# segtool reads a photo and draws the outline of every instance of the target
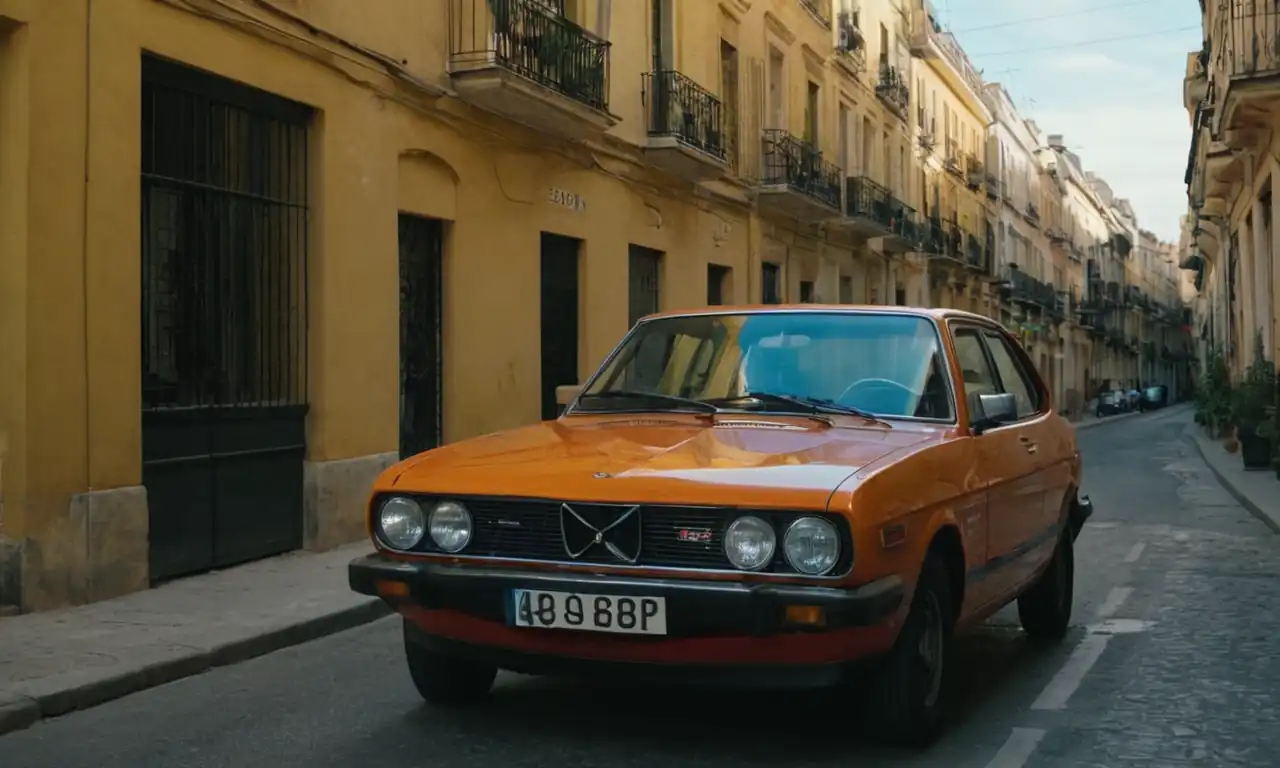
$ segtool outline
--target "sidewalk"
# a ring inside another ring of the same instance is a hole
[[[213,667],[231,664],[374,621],[389,613],[381,601],[353,593],[348,589],[346,567],[350,560],[372,549],[365,541],[324,553],[296,553],[174,582],[158,588],[84,606],[0,619],[0,734],[29,726],[41,718],[56,716],[199,673]]]
[[[1280,483],[1273,470],[1245,470],[1239,453],[1227,453],[1221,440],[1214,440],[1206,436],[1202,428],[1193,422],[1188,424],[1185,434],[1196,447],[1207,464],[1227,491],[1245,508],[1274,531],[1280,534]]]

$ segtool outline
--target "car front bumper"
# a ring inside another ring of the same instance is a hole
[[[499,667],[528,673],[621,672],[636,670],[647,677],[659,667],[677,667],[682,680],[699,670],[723,673],[724,666],[750,667],[791,684],[805,685],[798,672],[805,671],[819,683],[847,663],[891,648],[897,629],[896,617],[906,595],[903,581],[895,575],[853,588],[685,579],[647,578],[547,571],[510,567],[478,567],[426,562],[406,562],[375,554],[353,560],[349,566],[349,585],[357,593],[381,597],[409,621],[412,641],[451,653],[483,659]],[[509,623],[512,589],[530,589],[597,595],[660,597],[665,599],[667,634],[658,636],[517,627]],[[790,623],[786,617],[789,605],[821,609],[821,625]]]

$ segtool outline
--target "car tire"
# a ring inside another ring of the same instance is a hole
[[[923,747],[932,743],[940,734],[943,718],[945,681],[954,619],[954,605],[946,567],[938,556],[931,553],[926,556],[908,615],[893,647],[873,673],[870,696],[866,700],[877,739],[896,746]]]
[[[497,674],[497,668],[429,649],[414,640],[407,620],[405,620],[404,647],[411,678],[418,692],[428,704],[444,707],[461,707],[477,704],[486,699],[491,690]]]
[[[1024,630],[1030,639],[1037,642],[1050,643],[1058,642],[1066,636],[1070,623],[1074,593],[1074,549],[1072,532],[1068,526],[1061,535],[1048,567],[1032,586],[1018,598],[1018,614]]]

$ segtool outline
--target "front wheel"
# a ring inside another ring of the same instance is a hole
[[[497,674],[497,668],[425,648],[413,639],[409,622],[405,619],[404,630],[404,647],[411,678],[420,695],[430,704],[445,707],[460,707],[478,703],[488,696]]]
[[[1067,634],[1071,617],[1074,591],[1074,557],[1072,532],[1069,526],[1062,534],[1047,569],[1033,585],[1018,598],[1018,613],[1025,632],[1034,641],[1050,643],[1060,641]]]
[[[924,746],[936,739],[941,729],[944,674],[949,653],[954,615],[954,605],[946,569],[941,559],[931,553],[925,559],[910,610],[894,646],[874,674],[871,697],[868,701],[881,738],[891,743],[907,746]]]

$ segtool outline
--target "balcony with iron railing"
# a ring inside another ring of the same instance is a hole
[[[800,0],[800,4],[804,7],[815,20],[827,27],[831,27],[832,17],[832,4],[831,0]]]
[[[956,221],[933,218],[922,222],[923,237],[921,250],[934,262],[948,269],[968,266],[966,244],[971,235]]]
[[[762,210],[810,222],[816,222],[841,217],[841,169],[823,157],[822,152],[802,139],[780,129],[766,129],[762,137],[762,170],[759,203]]]
[[[964,178],[964,173],[961,154],[959,147],[959,143],[954,137],[947,137],[945,142],[943,162],[944,168],[950,173],[958,178]]]
[[[964,163],[966,175],[966,183],[969,189],[974,190],[980,189],[984,182],[986,174],[984,164],[974,153],[965,153],[964,158]]]
[[[709,91],[678,71],[643,73],[641,98],[645,109],[647,136],[646,154],[655,165],[685,180],[696,182],[721,177],[727,169],[724,116],[722,102]]]
[[[856,16],[851,11],[841,11],[837,16],[836,26],[837,32],[836,51],[838,55],[836,59],[837,63],[846,68],[856,76],[861,76],[866,69],[866,46],[864,37],[856,22]]]
[[[903,72],[889,62],[882,60],[879,67],[879,78],[875,88],[876,95],[885,106],[904,122],[909,120],[910,93],[907,79]]]
[[[936,21],[936,17],[927,0],[902,0],[910,4],[908,43],[912,56],[923,59],[943,62],[946,66],[940,68],[947,85],[964,100],[969,108],[978,114],[985,114],[988,110],[982,100],[983,79],[954,35],[947,31]]]
[[[1280,102],[1280,7],[1272,0],[1224,0],[1215,3],[1216,9],[1210,14],[1208,70],[1213,101],[1212,131],[1214,137],[1225,141],[1234,149],[1243,148],[1234,142],[1232,132],[1250,124],[1252,112],[1267,111]],[[1252,141],[1246,131],[1237,141]],[[1242,111],[1241,106],[1251,107]]]
[[[1193,51],[1187,54],[1186,67],[1183,84],[1184,108],[1192,114],[1206,97],[1208,88],[1208,71],[1207,66],[1209,59],[1210,45],[1207,40],[1200,51]]]
[[[981,240],[975,235],[967,232],[965,240],[965,259],[966,265],[973,269],[985,272],[988,267],[986,260],[986,253]]]
[[[458,96],[483,108],[565,138],[576,138],[601,133],[618,122],[608,111],[610,44],[563,15],[563,0],[449,0],[449,72]]]
[[[984,179],[987,195],[989,199],[995,201],[1001,199],[1004,191],[1003,184],[996,173],[987,168]]]
[[[845,187],[845,216],[841,224],[852,232],[871,238],[881,238],[879,251],[897,253],[918,249],[922,235],[917,212],[901,200],[894,196],[888,188],[865,176],[847,177]]]
[[[1026,204],[1024,216],[1025,221],[1035,227],[1039,227],[1040,223],[1040,216],[1038,208],[1033,202],[1027,202]]]

